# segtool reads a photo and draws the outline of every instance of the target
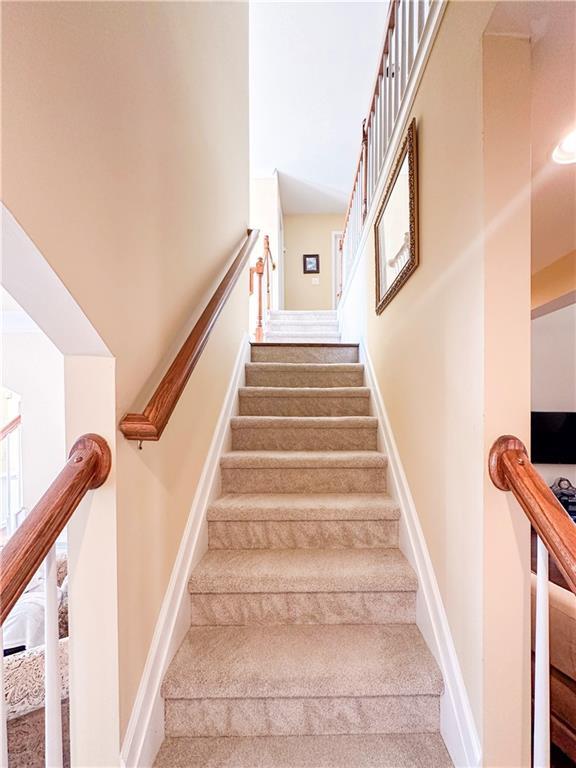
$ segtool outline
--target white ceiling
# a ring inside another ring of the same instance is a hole
[[[552,150],[565,135],[576,128],[576,3],[538,0],[533,2],[503,2],[498,5],[488,28],[489,32],[523,35],[530,38],[532,51],[532,123],[531,127],[532,145],[532,271],[538,271],[576,248],[576,165],[557,165],[551,159]]]
[[[308,213],[337,213],[346,211],[361,144],[361,125],[368,109],[383,40],[388,1],[373,2],[250,2],[250,113],[251,175],[255,177],[270,176],[276,168],[279,174],[282,205],[285,214]]]

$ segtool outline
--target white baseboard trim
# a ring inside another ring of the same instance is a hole
[[[250,349],[249,337],[246,333],[242,338],[234,366],[231,379],[198,484],[166,593],[162,604],[133,708],[121,749],[121,765],[125,768],[151,768],[159,748],[164,738],[164,707],[160,692],[163,679],[168,666],[190,627],[190,604],[188,592],[188,581],[191,572],[207,549],[206,511],[209,504],[220,492],[219,460],[230,444],[230,419],[237,413],[237,389],[244,384],[245,363],[249,360]]]
[[[481,765],[481,744],[462,675],[460,666],[438,585],[415,505],[401,461],[370,357],[363,339],[360,343],[360,360],[365,366],[366,383],[371,389],[373,410],[379,421],[379,444],[388,456],[388,476],[390,493],[399,502],[401,509],[400,532],[400,547],[417,574],[419,585],[417,600],[417,624],[440,668],[444,679],[445,690],[441,700],[441,734],[456,768],[475,768]]]

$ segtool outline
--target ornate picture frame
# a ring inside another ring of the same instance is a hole
[[[419,265],[418,218],[418,182],[416,121],[414,118],[409,125],[386,185],[384,195],[374,223],[376,282],[376,314],[380,315],[396,295]]]

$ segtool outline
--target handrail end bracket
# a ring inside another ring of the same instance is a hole
[[[510,435],[501,435],[493,444],[490,450],[488,462],[489,475],[495,486],[500,490],[508,492],[511,488],[503,466],[503,458],[505,453],[512,450],[527,454],[524,444],[517,437]]]

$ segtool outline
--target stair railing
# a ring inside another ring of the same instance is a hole
[[[512,492],[526,514],[537,534],[536,617],[533,740],[533,768],[547,768],[550,764],[550,671],[549,648],[549,604],[548,555],[552,555],[571,590],[576,594],[576,526],[532,464],[523,443],[517,437],[506,435],[495,441],[489,455],[489,473],[494,485],[501,490]]]
[[[264,242],[262,255],[258,256],[255,266],[250,268],[250,296],[254,291],[254,275],[256,275],[257,283],[257,312],[256,327],[254,333],[255,342],[262,342],[264,334],[263,287],[263,277],[266,273],[266,324],[271,308],[271,271],[276,270],[276,265],[273,259],[269,245],[269,236],[265,235],[263,239]]]
[[[442,0],[391,0],[385,31],[384,43],[373,90],[368,115],[362,124],[361,147],[345,219],[343,238],[343,250],[346,278],[357,251],[368,215],[374,202],[380,176],[388,158],[394,132],[400,117],[405,97],[414,78],[413,68],[423,43],[427,26],[441,11],[443,4]]]
[[[51,768],[61,768],[63,764],[58,616],[56,557],[56,541],[87,492],[102,485],[108,477],[111,465],[111,453],[106,440],[98,434],[85,434],[75,442],[65,465],[49,488],[0,551],[0,651],[3,655],[2,624],[44,561],[45,573],[44,585],[45,593],[44,627],[45,631],[44,659],[45,711],[45,764]],[[0,668],[0,768],[8,768],[7,712],[4,690],[4,667],[3,662]]]
[[[155,441],[159,440],[182,393],[190,376],[200,357],[214,326],[242,272],[259,235],[259,230],[248,230],[238,249],[234,254],[230,266],[195,325],[160,382],[142,413],[127,413],[120,422],[119,427],[126,439],[138,441],[141,445],[142,441]]]
[[[264,261],[266,272],[266,283],[267,305],[267,312],[269,315],[271,308],[271,271],[275,271],[276,267],[269,245],[269,235],[264,235]]]

